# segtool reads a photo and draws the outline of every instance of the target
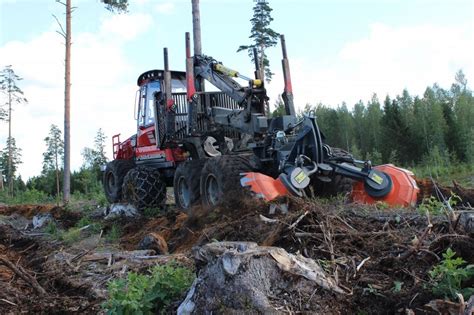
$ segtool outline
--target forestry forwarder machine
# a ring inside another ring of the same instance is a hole
[[[104,186],[107,199],[112,203],[127,201],[140,210],[163,205],[166,197],[166,186],[173,186],[176,205],[185,212],[201,200],[204,207],[214,207],[231,198],[236,198],[243,187],[268,201],[284,195],[303,196],[312,190],[317,195],[325,195],[350,190],[354,201],[365,203],[382,201],[392,205],[408,206],[415,203],[418,189],[410,172],[390,164],[373,167],[370,161],[355,160],[348,152],[328,146],[313,114],[306,114],[299,120],[296,115],[284,36],[280,36],[283,58],[284,92],[282,96],[285,108],[285,116],[269,118],[264,111],[268,100],[258,63],[255,63],[255,79],[248,78],[205,55],[191,55],[189,32],[186,34],[186,72],[170,71],[168,64],[168,51],[164,48],[164,70],[150,70],[139,76],[136,101],[137,109],[137,134],[120,143],[119,135],[112,136],[114,160],[105,165]],[[203,92],[204,79],[221,91]],[[248,86],[242,86],[233,78],[240,78],[248,82]]]

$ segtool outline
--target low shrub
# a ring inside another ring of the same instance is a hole
[[[444,254],[443,252],[443,260],[429,272],[430,280],[433,294],[447,298],[457,299],[456,293],[462,294],[465,299],[468,299],[474,292],[474,287],[463,288],[462,286],[463,282],[474,277],[474,265],[469,265],[461,267],[467,263],[461,257],[453,258],[457,254],[449,247]]]
[[[101,305],[107,312],[107,314],[154,314],[157,312],[164,314],[172,303],[182,298],[187,289],[190,287],[195,277],[192,271],[184,267],[179,266],[172,262],[165,265],[158,265],[153,267],[148,275],[129,272],[126,279],[116,279],[108,283],[108,289],[109,299]]]

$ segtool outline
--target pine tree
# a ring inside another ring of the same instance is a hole
[[[265,78],[267,82],[271,81],[273,74],[270,69],[270,64],[265,51],[267,48],[274,47],[278,42],[279,33],[275,32],[270,26],[273,19],[271,16],[271,12],[273,9],[269,6],[269,2],[266,0],[255,0],[256,4],[253,8],[254,15],[250,21],[252,25],[250,38],[253,42],[253,44],[239,46],[237,52],[247,50],[252,62],[255,62],[255,58],[253,53],[253,49],[256,48],[257,52],[257,61],[261,70],[261,79]]]
[[[17,86],[17,82],[22,80],[22,78],[15,74],[15,73],[10,64],[4,68],[0,73],[0,89],[6,96],[6,100],[2,107],[8,107],[8,112],[4,109],[0,114],[0,118],[8,121],[9,131],[7,142],[9,146],[8,153],[8,160],[6,164],[7,168],[7,175],[8,191],[11,197],[13,194],[14,172],[13,161],[13,150],[12,145],[14,142],[11,131],[12,125],[12,105],[23,103],[27,103],[27,99],[23,97],[23,91]]]
[[[102,129],[99,129],[95,137],[94,142],[94,148],[87,148],[89,147],[84,148],[82,152],[83,158],[83,168],[92,170],[96,173],[98,178],[100,177],[100,167],[107,163],[107,159],[105,151],[105,143],[106,137]]]
[[[5,174],[7,174],[7,181],[9,189],[9,195],[13,196],[14,191],[13,190],[15,179],[16,172],[18,167],[18,165],[22,163],[21,158],[22,156],[20,148],[17,148],[15,139],[9,137],[7,140],[7,144],[5,148],[0,151],[0,164],[1,164],[0,168],[2,168],[5,170]]]
[[[373,94],[370,102],[368,102],[364,120],[364,127],[367,133],[367,144],[365,148],[362,148],[363,153],[368,154],[374,151],[380,152],[382,150],[381,146],[382,142],[382,127],[381,123],[382,121],[383,113],[380,102],[376,94]]]
[[[54,172],[56,181],[56,195],[58,199],[60,195],[60,172],[62,168],[62,164],[64,153],[64,144],[62,138],[62,134],[61,130],[55,124],[51,125],[49,134],[44,140],[48,149],[43,154],[43,175],[47,177],[50,172]]]
[[[119,13],[126,13],[128,8],[128,0],[100,0],[106,5],[106,9],[112,12]]]
[[[275,108],[271,116],[274,117],[278,117],[286,115],[286,112],[284,103],[280,95],[279,94],[275,103]]]
[[[455,153],[460,160],[466,162],[474,162],[474,98],[472,92],[467,87],[467,80],[461,69],[456,74],[455,79],[455,83],[452,85],[450,93],[451,94],[450,101],[447,101],[443,108],[444,114],[448,128],[446,142],[451,151]]]
[[[74,9],[72,6],[72,0],[65,0],[66,2],[55,0],[65,7],[66,23],[65,30],[57,18],[55,17],[59,25],[61,31],[57,31],[65,39],[65,72],[64,113],[64,171],[63,194],[63,200],[66,205],[69,201],[70,197],[71,168],[70,170],[70,110],[71,104],[70,100],[71,92],[70,94],[71,84],[71,59],[72,37],[72,31],[71,27],[72,23],[72,14]],[[121,13],[127,12],[128,4],[128,0],[101,0],[109,11]]]
[[[352,112],[353,126],[354,126],[353,133],[353,149],[350,149],[354,156],[360,159],[366,155],[367,151],[367,137],[366,135],[368,131],[364,124],[365,122],[365,111],[366,111],[364,103],[360,101],[354,105]],[[357,152],[353,152],[355,147]]]

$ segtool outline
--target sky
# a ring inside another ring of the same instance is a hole
[[[474,0],[269,0],[274,20],[271,25],[274,30],[285,35],[296,107],[301,110],[306,104],[324,104],[335,108],[345,102],[350,109],[359,100],[367,102],[375,92],[380,99],[401,94],[405,88],[413,95],[422,95],[427,86],[437,83],[442,87],[450,88],[457,70],[462,69],[471,88],[474,81]],[[191,0],[130,0],[129,12],[125,14],[114,14],[106,10],[100,0],[72,0],[74,8],[72,30],[71,162],[73,170],[79,169],[82,163],[81,151],[86,147],[92,147],[94,138],[101,127],[108,138],[106,151],[112,159],[111,137],[120,133],[122,140],[135,133],[134,106],[137,76],[149,69],[163,69],[163,48],[168,47],[171,70],[185,70],[185,32],[192,31]],[[41,173],[43,153],[46,149],[45,141],[52,123],[63,129],[64,103],[64,39],[57,33],[60,28],[56,19],[64,22],[64,7],[53,0],[0,0],[0,68],[10,65],[23,80],[18,83],[29,103],[15,106],[12,116],[12,135],[21,149],[23,162],[18,170],[24,180]],[[203,53],[248,76],[253,76],[252,64],[245,52],[235,52],[240,45],[249,44],[253,0],[200,0]],[[281,62],[281,46],[268,49],[271,69],[275,74],[271,83],[266,85],[272,106],[283,89]],[[0,123],[0,147],[4,148],[8,132],[7,123]]]

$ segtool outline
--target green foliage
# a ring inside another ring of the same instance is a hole
[[[465,299],[468,299],[474,292],[474,287],[462,288],[463,281],[464,281],[474,278],[474,265],[469,265],[461,267],[467,263],[461,257],[453,258],[457,254],[449,247],[444,254],[443,252],[443,260],[429,272],[430,280],[432,287],[432,291],[435,295],[447,298],[457,299],[456,293],[462,294]]]
[[[19,165],[22,164],[22,150],[16,146],[15,138],[9,136],[7,139],[5,148],[2,150],[0,150],[0,169],[2,169],[2,173],[5,177],[6,181],[5,184],[10,183],[8,186],[10,186],[9,188],[10,196],[13,196],[14,192],[14,181],[17,180],[16,173]],[[11,152],[11,163],[9,163],[9,158]],[[1,179],[0,180],[3,180],[3,176]]]
[[[46,152],[43,153],[43,173],[47,173],[47,172],[52,170],[57,171],[62,168],[62,164],[64,153],[64,145],[62,137],[62,133],[58,126],[52,124],[50,127],[50,131],[48,135],[44,140],[47,148]]]
[[[428,198],[423,199],[422,203],[419,205],[418,210],[420,213],[425,214],[427,213],[436,215],[444,213],[443,212],[444,207],[443,203],[433,196],[431,196]]]
[[[112,12],[120,13],[124,13],[128,12],[128,0],[100,0],[106,5],[106,9]]]
[[[185,292],[190,286],[194,279],[194,275],[192,271],[186,268],[178,266],[174,263],[154,266],[150,271],[149,275],[138,274],[133,272],[129,272],[126,279],[117,279],[109,282],[108,287],[109,299],[102,305],[108,314],[154,314],[158,310],[163,314],[168,306],[173,302],[181,298]]]
[[[0,202],[8,204],[38,204],[51,203],[55,200],[45,193],[41,191],[34,189],[28,189],[24,190],[14,189],[14,196],[8,196],[7,191],[0,191]]]
[[[94,140],[94,149],[84,148],[83,153],[84,160],[81,169],[71,174],[71,189],[72,199],[79,200],[93,200],[99,205],[106,205],[107,201],[103,191],[101,179],[102,179],[102,173],[99,167],[106,162],[105,149],[105,143],[106,137],[100,128]],[[41,175],[30,178],[26,185],[28,189],[32,189],[43,192],[49,196],[58,197],[57,184],[59,180],[59,186],[62,186],[63,172],[62,168],[63,146],[60,130],[52,124],[49,136],[45,138],[47,146],[47,150],[43,155],[44,159],[43,164],[43,170]]]
[[[253,8],[254,15],[250,21],[252,25],[250,38],[253,42],[253,44],[239,46],[237,52],[245,50],[247,51],[249,56],[254,63],[255,59],[253,52],[254,47],[257,51],[257,59],[263,74],[267,82],[271,81],[273,74],[270,69],[270,64],[265,51],[268,48],[275,46],[278,42],[278,38],[279,34],[269,27],[273,19],[270,14],[272,10],[267,0],[255,0],[256,4]]]
[[[66,231],[62,233],[61,232],[60,239],[62,240],[67,244],[69,245],[74,243],[80,240],[81,236],[81,231],[80,229],[76,227],[71,227],[73,228],[70,228]]]
[[[83,167],[87,169],[92,169],[96,170],[100,168],[100,166],[106,164],[107,160],[105,150],[105,145],[106,137],[101,127],[97,132],[96,136],[94,139],[94,148],[89,148],[87,147],[82,150],[83,160]]]
[[[0,91],[7,95],[5,99],[5,103],[0,104],[0,120],[10,121],[11,119],[10,115],[11,111],[4,110],[4,105],[10,109],[14,104],[27,103],[27,99],[23,96],[24,94],[22,90],[16,84],[23,79],[16,74],[13,70],[11,64],[3,68],[0,72]]]
[[[152,218],[156,217],[161,214],[163,213],[163,211],[162,209],[158,207],[153,207],[155,208],[145,208],[143,211],[143,215],[148,218]]]
[[[115,242],[119,240],[121,236],[122,230],[120,226],[121,225],[115,224],[114,223],[106,235],[107,240],[111,242]]]
[[[450,159],[449,155],[445,152],[441,152],[438,146],[436,145],[429,150],[427,154],[423,156],[422,165],[430,165],[430,175],[434,178],[438,178],[444,175],[449,168],[450,164]]]
[[[401,292],[402,287],[403,283],[404,282],[398,281],[394,281],[393,283],[394,285],[392,289],[392,290],[394,293],[398,293]]]
[[[281,97],[281,95],[278,95],[278,97],[275,103],[275,108],[271,115],[271,117],[279,117],[287,114],[286,113],[286,112],[284,103]]]
[[[51,125],[49,134],[44,140],[46,144],[47,150],[43,154],[43,169],[42,174],[50,176],[54,173],[54,181],[55,185],[54,194],[56,197],[58,205],[59,204],[61,188],[60,183],[61,171],[64,158],[64,143],[62,137],[62,132],[55,124]]]
[[[379,165],[383,163],[382,160],[382,154],[375,149],[373,150],[375,151],[367,153],[366,158],[366,160],[370,160],[371,161],[373,165]]]
[[[97,233],[101,231],[103,227],[99,222],[93,222],[89,217],[85,216],[84,216],[77,222],[75,226],[78,228],[82,228],[88,226],[88,230],[92,232],[93,233]]]
[[[372,99],[365,103],[360,101],[353,106],[350,111],[344,103],[337,107],[325,104],[307,105],[303,111],[312,111],[316,113],[318,124],[325,137],[325,142],[332,146],[346,149],[355,148],[354,157],[361,159],[371,159],[374,164],[391,163],[407,167],[419,166],[426,166],[427,173],[437,178],[442,178],[453,165],[474,165],[474,97],[472,92],[468,87],[464,74],[460,70],[456,75],[456,81],[449,91],[444,89],[435,84],[427,88],[423,96],[411,96],[406,89],[394,98],[386,97],[382,105],[374,93]]]
[[[363,289],[363,293],[366,295],[373,295],[382,297],[386,297],[381,293],[380,293],[376,287],[370,284],[368,284],[367,288],[365,288]]]
[[[437,215],[445,213],[445,210],[446,206],[443,202],[438,200],[436,197],[432,196],[428,197],[430,198],[424,198],[422,202],[418,207],[418,211],[423,214],[424,214],[428,213],[433,215]],[[462,201],[460,197],[455,194],[451,192],[451,196],[448,198],[447,202],[450,207],[454,207],[459,201]]]
[[[49,234],[54,237],[59,239],[60,231],[57,226],[55,222],[51,221],[50,220],[44,230],[45,233]]]
[[[1,162],[0,169],[3,169],[3,174],[5,174],[8,185],[8,190],[9,196],[13,196],[14,192],[14,188],[15,174],[17,165],[21,163],[21,150],[15,146],[15,141],[11,134],[12,116],[12,107],[16,104],[27,103],[27,99],[23,95],[23,91],[16,84],[23,79],[13,71],[11,64],[3,68],[0,72],[0,92],[6,95],[4,104],[0,104],[0,120],[4,120],[8,122],[9,126],[9,131],[7,139],[7,147],[4,151],[0,153]],[[2,174],[0,172],[0,180],[2,180],[2,190],[4,186]]]
[[[420,165],[415,167],[411,169],[418,178],[425,178],[431,176],[433,176],[436,181],[444,185],[451,185],[454,180],[458,182],[461,186],[466,187],[474,187],[474,177],[471,176],[474,172],[474,163],[470,164],[457,162],[453,162],[448,166],[439,167],[434,170],[432,165],[429,164],[425,165]],[[435,177],[434,173],[438,174],[438,178]]]
[[[88,226],[87,229],[90,233],[99,233],[103,227],[100,223],[96,223],[92,222],[90,218],[86,217],[82,217],[76,224],[75,226],[70,228],[66,231],[59,229],[56,223],[51,220],[45,228],[44,227],[44,232],[49,234],[53,237],[64,242],[69,245],[75,243],[81,239],[81,233],[85,230],[84,227]]]

